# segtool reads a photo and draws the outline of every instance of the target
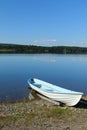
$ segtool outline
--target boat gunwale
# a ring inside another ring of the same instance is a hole
[[[52,92],[43,90],[37,87],[32,83],[30,82],[30,78],[28,81],[29,86],[31,84],[37,89],[45,92],[45,93],[56,94],[63,94],[76,95],[83,95],[83,93],[82,92],[78,92],[67,89],[66,90],[73,92],[71,93],[58,92]],[[45,82],[49,84],[51,83]],[[34,77],[33,79],[35,79]],[[53,85],[52,83],[51,85]],[[54,84],[54,86],[55,86],[55,85]],[[56,87],[57,87],[57,86],[56,85]],[[65,89],[65,88],[64,87],[64,89]],[[33,90],[34,90],[34,89],[33,88]],[[38,90],[36,90],[36,91],[37,91]]]

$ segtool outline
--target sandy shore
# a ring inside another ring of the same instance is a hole
[[[44,100],[40,99],[35,99],[31,101],[27,100],[25,100],[18,102],[18,101],[14,103],[9,103],[11,102],[5,103],[1,103],[0,106],[0,130],[87,130],[87,97],[83,97],[83,98],[75,107],[57,106]]]

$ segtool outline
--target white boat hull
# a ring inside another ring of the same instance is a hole
[[[73,106],[77,104],[80,100],[83,94],[83,93],[71,91],[71,90],[64,89],[58,86],[58,87],[54,85],[48,83],[37,79],[34,79],[35,84],[38,83],[36,84],[41,84],[41,87],[40,88],[31,83],[30,80],[28,82],[29,86],[34,90],[40,94],[44,96],[49,98],[50,99],[54,101],[56,101],[66,104],[68,106]],[[53,89],[52,92],[49,90]],[[59,92],[58,93],[58,89],[60,89]],[[66,91],[64,92],[66,93],[62,92],[62,91]],[[60,90],[63,90],[61,91],[60,93]]]

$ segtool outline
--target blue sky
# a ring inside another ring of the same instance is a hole
[[[0,43],[8,43],[25,44],[44,45],[50,46],[59,45],[81,46],[86,46],[87,48],[87,0],[0,0]]]

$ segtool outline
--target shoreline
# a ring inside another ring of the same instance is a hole
[[[60,106],[55,105],[47,101],[43,100],[39,98],[34,99],[30,101],[31,100],[26,100],[18,101],[13,103],[9,102],[5,103],[0,103],[0,129],[3,130],[7,130],[11,129],[20,130],[18,129],[25,130],[45,130],[43,129],[50,130],[76,130],[86,130],[87,128],[87,96],[84,96],[81,101],[75,106],[74,107]]]
[[[28,54],[32,53],[36,53],[34,54],[39,53],[41,54],[42,53],[48,54],[46,53],[59,54],[87,54],[87,47],[73,46],[44,46],[32,45],[28,45],[16,44],[4,43],[0,43],[0,51],[1,55],[3,53],[10,53],[8,54],[13,53],[30,53]]]

